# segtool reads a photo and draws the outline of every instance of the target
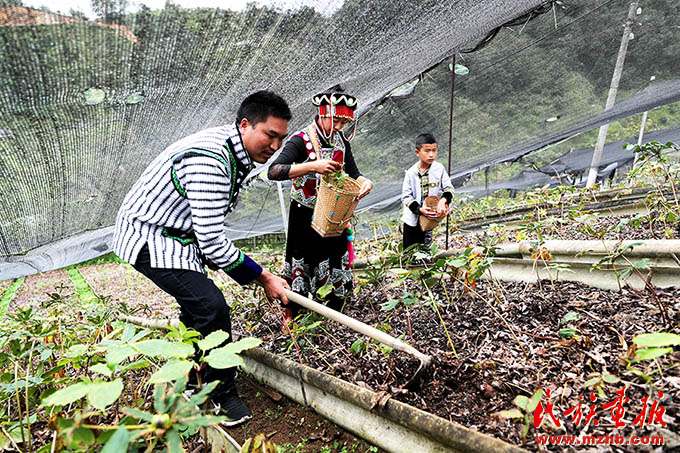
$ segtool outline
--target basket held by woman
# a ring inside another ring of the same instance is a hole
[[[336,237],[342,234],[349,220],[350,220],[359,201],[358,196],[362,185],[354,179],[346,175],[339,176],[331,174],[321,177],[318,189],[317,198],[312,219],[312,228],[323,237]]]

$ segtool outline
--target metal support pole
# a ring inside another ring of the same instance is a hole
[[[648,111],[645,111],[642,118],[641,123],[637,144],[639,146],[642,144],[644,133],[645,128],[648,115]],[[632,167],[634,169],[635,169],[638,163],[638,158],[639,154],[637,152],[634,157],[634,161]]]
[[[614,105],[627,49],[632,27],[638,6],[637,2],[631,3],[622,38],[609,91],[604,111],[609,110]],[[595,184],[606,138],[609,124],[605,124],[600,128],[593,156],[586,186],[586,188],[591,188]]]
[[[641,121],[641,125],[638,138],[637,145],[641,145],[642,143],[645,128],[648,115],[648,111],[643,112],[643,117]]]
[[[648,111],[644,111],[641,123],[637,144],[639,147],[642,143],[648,115]],[[634,157],[634,161],[632,166],[632,170],[636,168],[638,163],[639,155],[636,153]],[[649,81],[650,85],[655,79],[655,76],[651,76]]]
[[[455,84],[455,73],[456,57],[455,52],[452,58],[452,63],[451,71],[452,75],[451,80],[450,111],[449,132],[449,141],[448,158],[447,173],[450,178],[451,172],[452,142],[453,113],[454,88]],[[449,217],[447,214],[446,221],[446,233],[445,240],[446,248],[448,251],[449,245]]]
[[[287,241],[287,236],[288,232],[287,227],[288,227],[285,207],[284,195],[283,197],[282,183],[279,181],[276,182],[277,185],[278,193],[280,204],[281,212],[286,239]]]

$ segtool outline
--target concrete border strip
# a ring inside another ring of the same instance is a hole
[[[379,394],[257,348],[243,352],[248,373],[289,398],[301,404],[306,400],[315,411],[351,432],[389,452],[417,451],[421,453],[466,452],[494,452],[505,453],[526,451],[515,446],[389,398],[382,407],[375,402],[381,399]],[[300,386],[300,375],[303,381],[304,397]]]

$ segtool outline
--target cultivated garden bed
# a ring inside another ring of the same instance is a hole
[[[256,334],[272,338],[263,347],[356,384],[387,393],[393,398],[496,437],[522,446],[525,423],[497,416],[499,412],[516,408],[513,402],[519,394],[530,398],[538,389],[549,390],[568,434],[578,434],[583,428],[568,422],[561,411],[578,405],[580,396],[588,400],[591,390],[597,395],[599,425],[590,427],[586,432],[594,435],[614,432],[611,418],[600,407],[616,398],[615,392],[625,385],[631,402],[625,419],[628,423],[621,434],[657,432],[658,424],[648,429],[633,429],[631,422],[642,408],[641,399],[654,388],[665,393],[666,425],[674,432],[673,421],[678,414],[677,402],[671,399],[680,384],[679,356],[670,354],[656,360],[635,363],[635,336],[665,328],[655,298],[650,294],[627,291],[620,293],[596,290],[577,284],[544,281],[541,286],[480,281],[467,290],[461,282],[443,279],[441,286],[433,285],[429,292],[417,281],[407,281],[392,289],[388,280],[381,285],[365,285],[345,313],[402,338],[421,351],[434,356],[433,371],[416,385],[404,387],[419,363],[409,356],[369,342],[343,327],[330,323],[319,323],[315,315],[304,316],[295,326],[295,341],[289,336],[255,328]],[[676,288],[657,291],[657,297],[675,313],[679,308]],[[544,425],[540,430],[532,429],[525,446],[538,450],[533,434],[558,433]],[[270,313],[253,326],[273,324]],[[676,326],[680,318],[674,313],[672,321]],[[642,374],[650,376],[650,384],[646,383]]]
[[[579,206],[565,206],[558,216],[546,214],[540,206],[526,214],[519,227],[492,226],[476,234],[460,234],[454,222],[449,247],[465,250],[444,258],[430,259],[436,250],[398,254],[400,238],[397,232],[378,241],[358,243],[357,256],[376,258],[356,279],[354,297],[343,313],[395,336],[434,358],[431,368],[413,380],[418,361],[311,313],[304,313],[283,330],[281,308],[264,298],[260,289],[238,287],[222,273],[212,275],[232,306],[234,331],[245,338],[230,349],[218,348],[224,336],[200,340],[185,329],[147,330],[117,322],[122,314],[165,319],[178,317],[177,305],[127,265],[116,261],[26,278],[9,305],[3,324],[0,387],[2,435],[13,439],[4,443],[21,451],[82,450],[122,451],[132,444],[151,450],[201,449],[201,429],[219,421],[195,405],[181,405],[182,377],[194,366],[190,357],[196,343],[204,360],[224,367],[242,363],[235,353],[259,344],[266,350],[376,392],[382,402],[394,399],[531,451],[658,451],[680,445],[677,425],[680,382],[680,310],[679,287],[653,288],[647,277],[649,262],[642,259],[617,264],[618,291],[597,290],[581,283],[541,280],[535,283],[502,282],[489,275],[495,248],[509,241],[530,240],[535,250],[535,265],[549,267],[552,257],[542,246],[549,239],[645,240],[675,238],[678,222],[678,199],[649,196],[645,212],[614,218],[591,215]],[[253,256],[270,269],[281,269],[281,251]],[[547,435],[576,436],[606,445],[572,446]],[[645,280],[641,290],[625,285],[625,278]],[[615,246],[607,259],[613,264],[623,255]],[[440,231],[435,240],[441,250],[443,238]],[[327,443],[324,451],[343,451]],[[635,439],[643,445],[617,444]]]

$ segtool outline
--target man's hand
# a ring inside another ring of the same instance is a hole
[[[314,172],[321,174],[326,174],[338,171],[342,168],[342,165],[338,162],[334,160],[330,159],[320,159],[314,163]]]
[[[438,203],[437,210],[437,216],[441,218],[446,216],[449,212],[449,206],[447,203],[445,198],[441,198]]]
[[[360,191],[358,195],[358,199],[360,199],[367,195],[371,192],[373,185],[372,181],[369,179],[362,176],[357,180],[361,185]]]
[[[274,275],[266,270],[263,270],[260,276],[256,280],[262,285],[265,290],[266,294],[269,299],[279,299],[284,305],[288,304],[288,300],[285,294],[284,290],[290,290],[290,287],[284,279]]]
[[[428,218],[433,220],[437,220],[439,217],[437,211],[433,210],[433,209],[426,206],[420,208],[420,214]]]

